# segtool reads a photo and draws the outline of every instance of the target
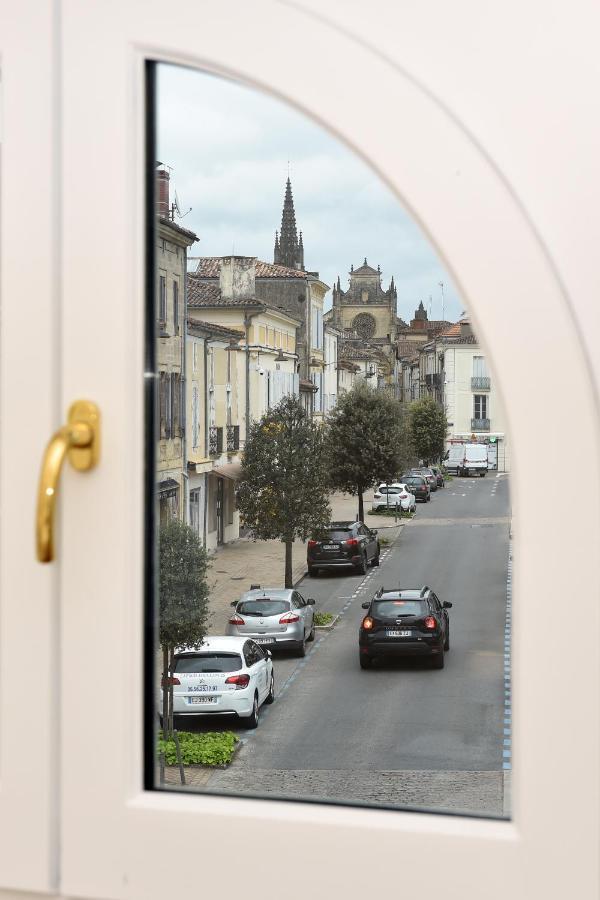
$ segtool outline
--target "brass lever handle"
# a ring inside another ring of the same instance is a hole
[[[100,446],[100,416],[98,407],[93,402],[80,400],[73,403],[69,410],[67,424],[61,427],[53,436],[47,445],[42,464],[38,492],[36,532],[37,560],[44,563],[54,560],[54,518],[58,483],[64,459],[68,455],[71,464],[79,471],[86,471],[93,468],[98,462]]]

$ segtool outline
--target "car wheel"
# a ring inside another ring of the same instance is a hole
[[[444,649],[442,645],[441,645],[438,653],[432,657],[432,668],[437,669],[443,669],[445,661],[444,654]]]
[[[275,698],[274,674],[272,671],[271,675],[270,686],[269,692],[264,702],[269,705],[273,703]]]
[[[380,563],[380,548],[378,544],[377,552],[371,563],[372,567],[379,567]]]
[[[426,499],[426,502],[430,502],[431,500],[431,495],[429,494]]]
[[[355,568],[358,573],[363,575],[366,574],[368,566],[367,557],[364,553],[361,558],[361,563],[357,566]]]
[[[252,712],[250,716],[246,717],[242,717],[242,721],[247,729],[253,729],[257,728],[259,719],[259,710],[258,695],[256,692],[254,696],[253,707]]]
[[[309,577],[317,577],[318,571],[317,567],[312,566],[308,566],[308,573]]]
[[[296,653],[295,655],[300,658],[306,657],[306,643],[304,639],[297,645]]]
[[[307,641],[310,642],[314,641],[315,637],[315,632],[314,617],[313,620],[310,632],[307,638]]]
[[[365,654],[360,654],[359,657],[360,668],[364,670],[372,668],[372,661],[373,661],[371,657]]]
[[[480,477],[485,477],[486,472],[480,472]]]
[[[449,632],[449,627],[446,632],[446,638],[444,644],[444,651],[448,651],[450,649]]]

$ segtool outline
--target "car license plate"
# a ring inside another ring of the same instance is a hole
[[[275,642],[275,639],[271,637],[261,638],[257,637],[255,638],[254,639],[255,643],[260,644],[271,644]]]
[[[208,704],[216,704],[218,698],[210,696],[193,696],[188,698],[188,702],[193,705]]]
[[[389,637],[410,637],[412,633],[410,630],[387,630],[385,634]]]
[[[336,550],[338,549],[338,545],[336,544],[324,544],[322,547],[323,550]]]

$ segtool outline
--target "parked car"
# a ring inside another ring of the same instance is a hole
[[[430,485],[426,478],[421,474],[409,473],[409,474],[401,476],[401,482],[405,484],[410,491],[415,495],[416,499],[427,503],[430,499]]]
[[[364,523],[357,521],[340,521],[331,523],[327,530],[315,539],[308,540],[307,556],[308,576],[315,576],[319,570],[351,568],[362,574],[366,573],[368,565],[378,566],[380,558],[380,546],[376,529],[369,529]]]
[[[431,466],[432,471],[436,476],[438,487],[442,488],[445,486],[444,475],[441,467],[437,466]]]
[[[430,467],[419,467],[411,470],[411,473],[423,475],[427,480],[430,486],[430,491],[437,491],[438,487],[437,476]]]
[[[416,497],[404,483],[395,482],[388,484],[380,484],[374,494],[372,505],[373,512],[383,509],[398,507],[403,510],[412,511],[416,510]]]
[[[254,641],[242,637],[220,636],[205,638],[198,650],[177,649],[174,656],[173,683],[173,715],[184,717],[215,715],[237,716],[246,728],[257,728],[260,708],[263,703],[272,703],[275,695],[273,666],[270,651],[262,648]]]
[[[452,607],[452,603],[441,602],[430,587],[425,586],[419,589],[395,589],[381,588],[372,599],[361,604],[368,611],[362,621],[359,632],[359,661],[362,669],[370,668],[374,659],[382,657],[421,656],[429,658],[434,668],[444,668],[444,652],[449,650],[449,618],[447,610]]]
[[[262,646],[294,649],[299,656],[304,656],[306,651],[306,642],[314,640],[314,598],[305,599],[296,589],[268,588],[256,588],[244,593],[242,597],[231,604],[236,610],[226,626],[226,634],[249,638]]]

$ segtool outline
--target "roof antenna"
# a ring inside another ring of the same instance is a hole
[[[171,206],[171,219],[174,220],[176,212],[179,219],[184,219],[192,210],[192,206],[184,213],[181,212],[181,208],[179,203],[179,199],[176,190],[175,192],[175,202]]]

